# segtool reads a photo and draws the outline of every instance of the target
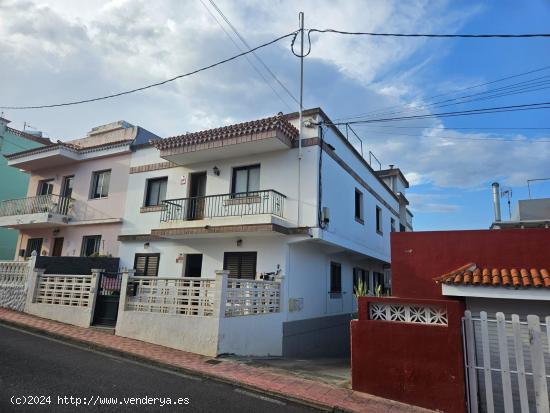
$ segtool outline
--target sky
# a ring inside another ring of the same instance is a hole
[[[0,106],[53,104],[111,94],[169,78],[226,58],[245,50],[229,28],[208,0],[168,0],[151,2],[143,0],[0,0]],[[311,52],[304,60],[304,107],[321,107],[332,119],[356,120],[435,113],[550,101],[550,39],[448,39],[360,37],[318,33],[311,36]],[[414,230],[432,230],[488,228],[493,220],[491,182],[498,181],[504,189],[512,189],[512,207],[520,199],[528,198],[527,179],[550,178],[550,109],[470,116],[446,117],[354,125],[365,152],[372,151],[385,169],[390,163],[402,169],[410,184],[407,194],[414,217]],[[122,119],[165,137],[297,110],[297,104],[252,55],[157,88],[109,100],[75,106],[36,110],[4,110],[3,116],[12,121],[11,127],[22,129],[25,121],[55,141],[82,138],[92,127]],[[297,1],[215,0],[218,7],[252,47],[298,29],[298,11],[305,11],[305,28],[330,28],[347,31],[415,33],[550,33],[550,1],[442,1],[416,0],[352,1]],[[299,95],[299,60],[290,51],[289,38],[257,51],[260,58],[295,97]],[[532,184],[532,197],[550,197],[550,180]],[[528,80],[530,87],[514,89],[514,94],[490,91]],[[478,93],[476,101],[461,103],[445,100]],[[478,85],[511,76],[515,78],[473,88]],[[508,209],[503,198],[503,217],[508,218]]]

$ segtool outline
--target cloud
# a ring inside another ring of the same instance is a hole
[[[411,204],[411,209],[413,212],[430,213],[455,213],[460,210],[460,206],[455,204],[442,202],[441,201],[449,198],[448,196],[433,194],[427,194],[411,193],[406,195]]]

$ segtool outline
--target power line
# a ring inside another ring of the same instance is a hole
[[[550,66],[545,66],[540,68],[520,73],[489,81],[462,88],[458,90],[438,94],[427,97],[426,100],[433,99],[439,97],[453,95],[462,92],[497,83],[515,78],[539,72],[550,69]],[[382,112],[396,108],[402,107],[406,108],[408,106],[403,104],[394,105],[383,108],[361,113],[353,116],[347,117],[336,118],[335,120],[351,119],[365,116],[370,115],[379,114]]]
[[[425,34],[411,33],[407,34],[397,33],[384,33],[362,32],[356,32],[344,31],[333,29],[309,29],[307,33],[329,33],[347,35],[362,35],[367,36],[390,37],[415,37],[438,38],[546,38],[550,37],[550,33],[524,34]]]
[[[244,52],[238,54],[209,65],[200,68],[187,73],[176,76],[169,79],[126,91],[95,98],[86,99],[82,100],[56,104],[29,106],[0,106],[0,109],[9,109],[13,110],[30,109],[37,109],[58,107],[75,105],[85,103],[93,102],[126,95],[151,88],[163,85],[181,78],[184,78],[196,74],[232,61],[260,49],[278,42],[286,38],[294,36],[295,32],[290,33],[276,38],[275,39]]]
[[[540,103],[517,105],[487,108],[474,109],[470,110],[438,113],[423,115],[406,116],[398,117],[374,119],[360,120],[348,122],[340,122],[326,123],[326,124],[335,126],[348,124],[357,124],[381,122],[395,121],[417,119],[423,119],[437,117],[447,117],[494,113],[529,110],[544,109],[550,108],[550,102],[543,102]]]
[[[550,130],[550,127],[439,127],[427,125],[421,126],[405,126],[383,125],[377,125],[368,124],[364,125],[356,125],[362,127],[386,128],[409,129],[428,129],[451,130]]]
[[[264,75],[252,61],[248,55],[244,56],[250,65],[263,80],[271,89],[281,102],[290,110],[292,110],[292,108],[282,97]],[[217,18],[211,11],[203,0],[199,0],[204,7],[210,15],[216,22],[220,27],[225,34],[237,49],[241,53],[243,50],[237,43]]]
[[[399,114],[412,114],[417,113],[431,109],[457,105],[473,102],[487,100],[519,94],[531,92],[536,92],[550,88],[550,79],[541,81],[538,79],[550,78],[550,75],[539,78],[514,84],[495,89],[459,97],[426,104],[415,108],[411,108],[403,110],[390,112],[377,113],[376,116],[387,116]],[[345,119],[351,119],[360,118],[360,116],[354,116]],[[466,99],[471,97],[473,99]]]
[[[426,134],[419,135],[400,133],[385,132],[377,131],[373,131],[372,134],[382,134],[396,136],[426,137],[432,138],[447,139],[457,140],[472,141],[480,141],[503,142],[509,142],[532,143],[550,143],[550,139],[540,139],[536,140],[524,139],[502,138],[494,138],[472,137],[460,137],[446,136],[442,136],[424,135]]]
[[[264,68],[290,97],[295,103],[299,104],[298,100],[292,93],[282,82],[269,67],[259,56],[256,52],[252,53]],[[229,20],[220,9],[213,0],[208,0],[211,4],[216,10],[232,30],[245,46],[246,46],[250,51],[251,47],[245,39],[239,32],[236,28]]]

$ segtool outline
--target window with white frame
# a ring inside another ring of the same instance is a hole
[[[93,172],[92,176],[92,180],[90,194],[90,198],[93,199],[105,198],[108,196],[111,173],[111,170],[104,170],[100,171]]]
[[[251,166],[238,167],[233,169],[232,193],[238,195],[247,195],[251,192],[259,191],[260,187],[260,165],[249,165]]]

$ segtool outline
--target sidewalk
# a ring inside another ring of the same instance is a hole
[[[366,394],[272,370],[268,367],[256,367],[225,359],[215,359],[140,341],[116,336],[100,331],[65,324],[6,309],[0,307],[0,322],[86,345],[105,351],[119,354],[151,363],[226,382],[279,397],[309,404],[316,407],[335,411],[376,413],[381,412],[429,412],[427,410]]]

